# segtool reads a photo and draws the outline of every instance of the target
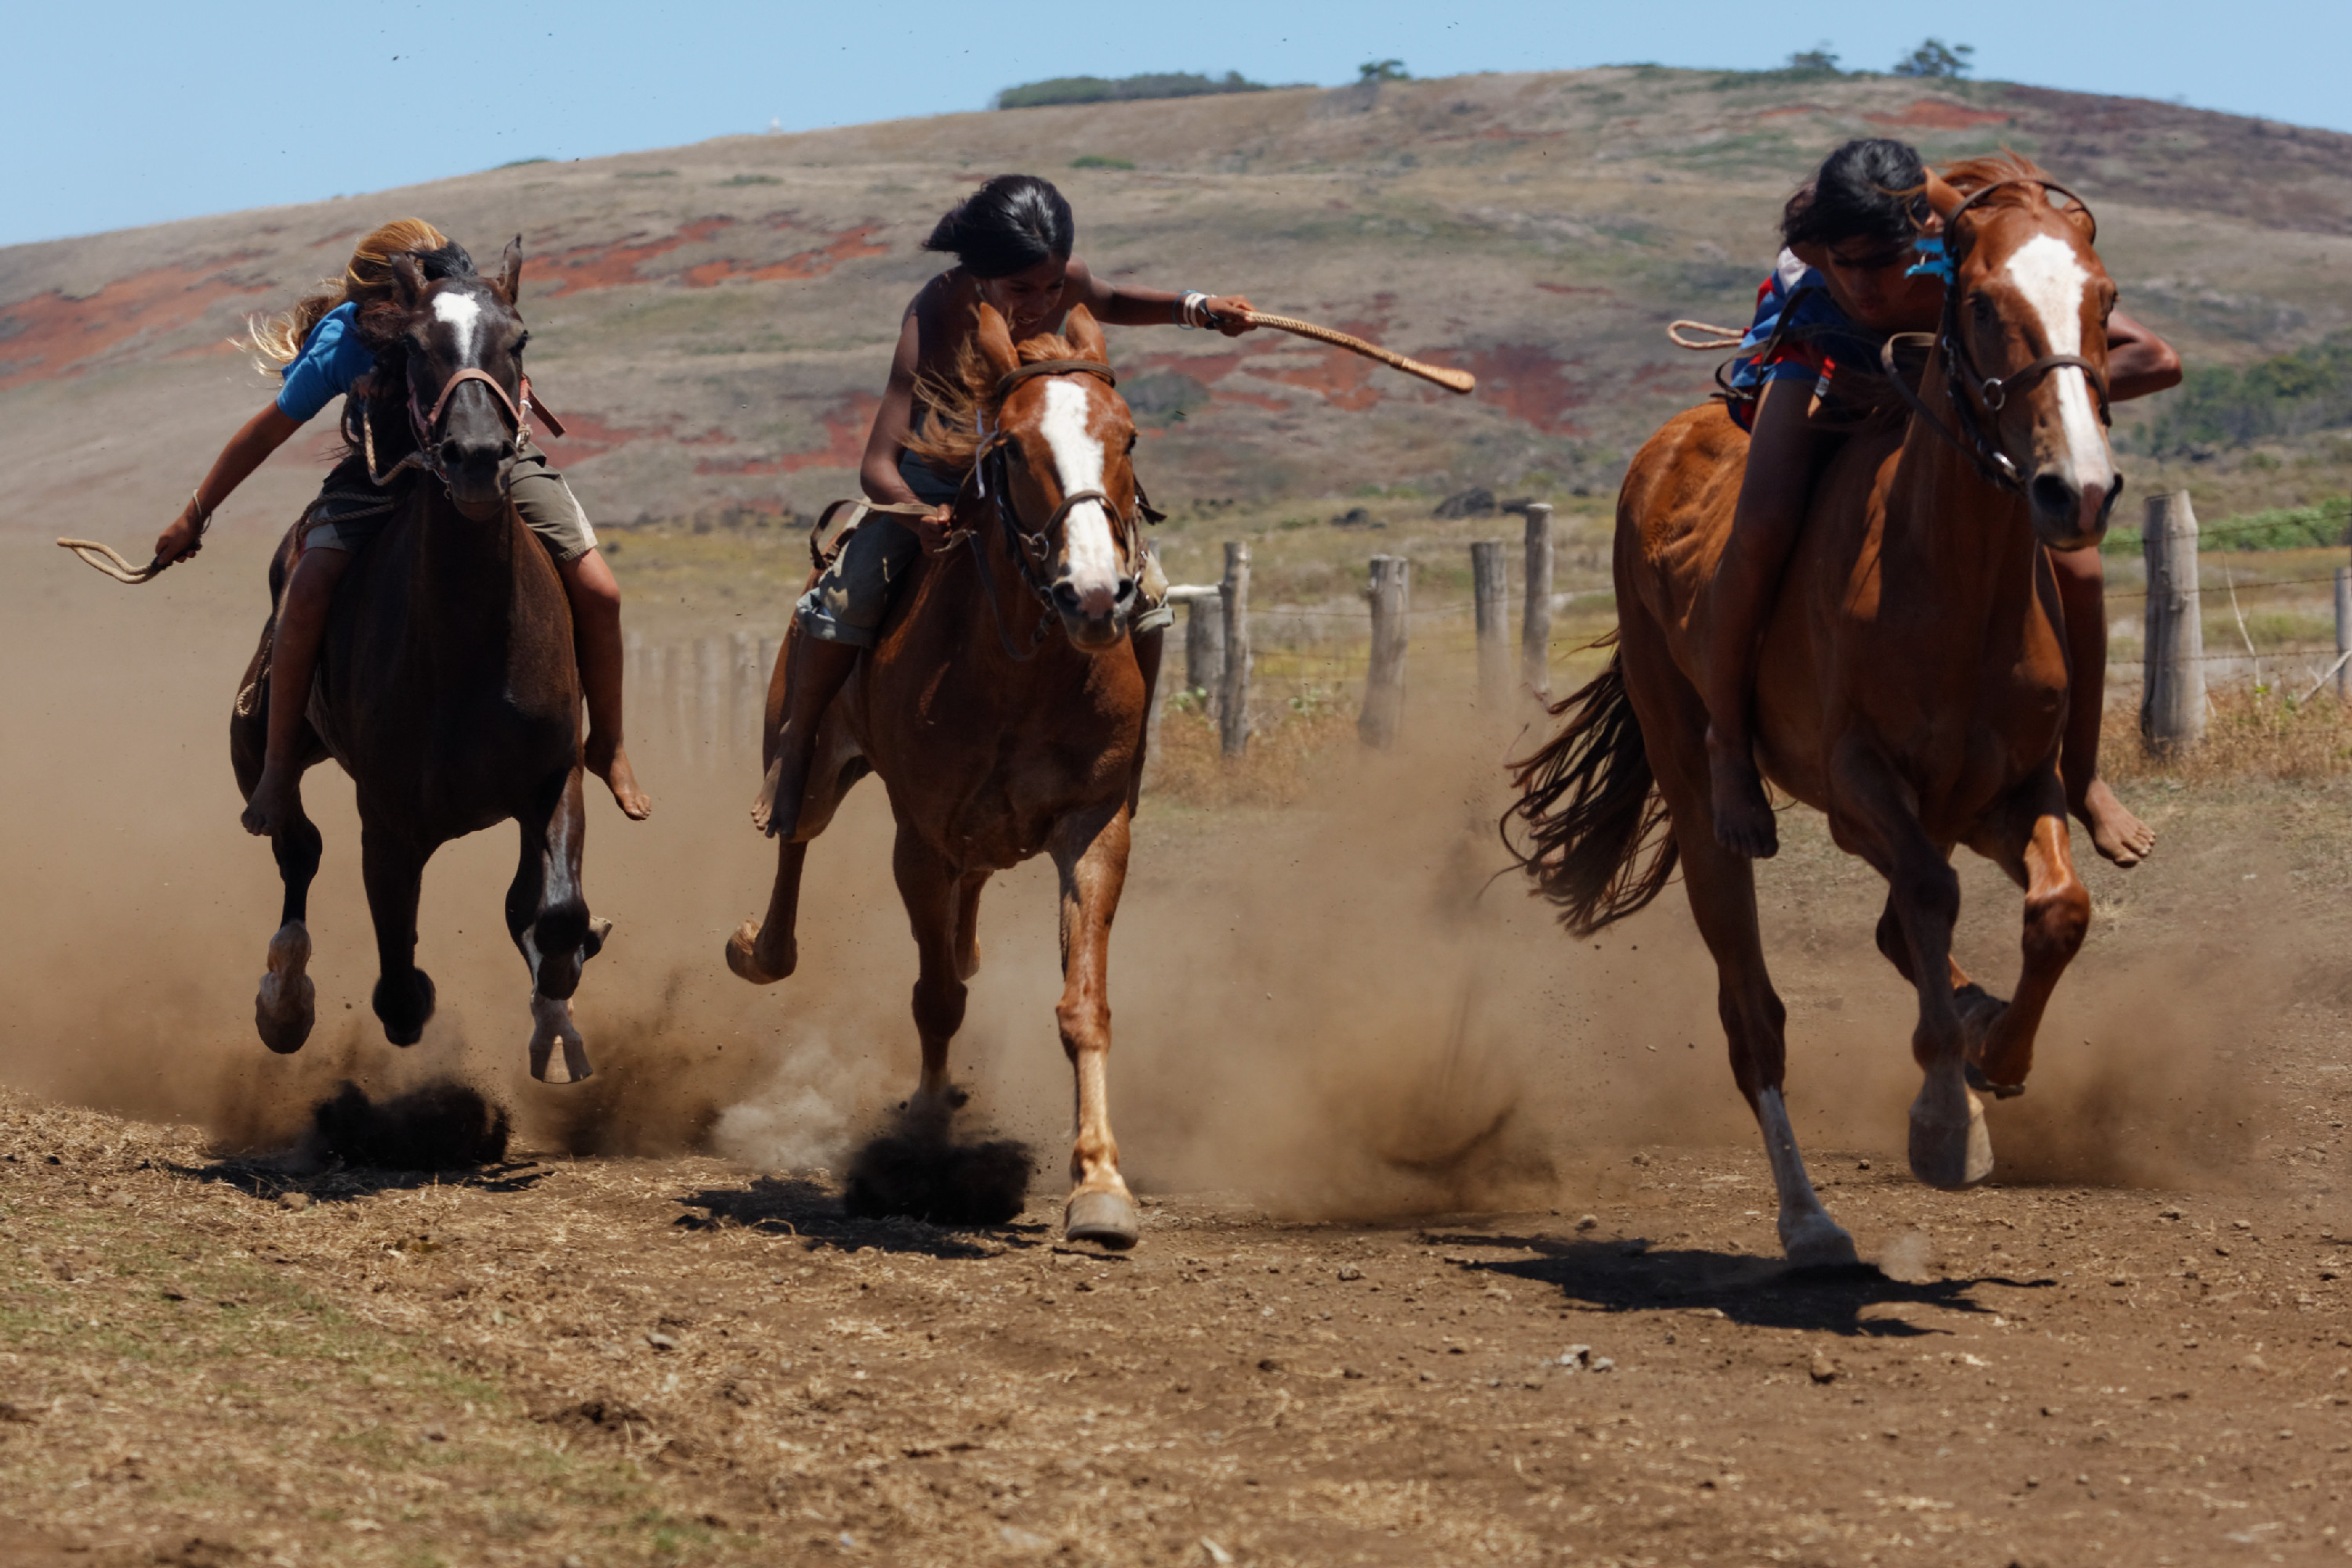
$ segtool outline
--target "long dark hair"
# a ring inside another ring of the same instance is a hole
[[[1926,169],[1914,147],[1890,138],[1852,140],[1832,153],[1812,179],[1792,195],[1783,210],[1783,244],[1830,247],[1859,240],[1872,241],[1890,250],[1909,245],[1927,216],[1924,194]]]
[[[1031,174],[1003,174],[989,181],[941,218],[922,247],[928,250],[954,254],[967,272],[976,279],[997,279],[1024,271],[1051,258],[1067,260],[1074,248],[1075,223],[1068,202],[1051,183]]]

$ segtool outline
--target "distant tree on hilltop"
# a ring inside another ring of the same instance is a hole
[[[992,107],[1003,109],[1163,99],[1266,90],[1268,84],[1250,80],[1230,70],[1221,79],[1192,73],[1144,73],[1123,79],[1080,77],[1048,79],[1005,89],[997,94]]]
[[[1813,49],[1795,52],[1789,57],[1785,68],[1794,73],[1841,74],[1840,58],[1825,41]]]
[[[1407,80],[1412,79],[1402,60],[1392,59],[1367,62],[1360,65],[1360,83]]]
[[[1959,79],[1966,76],[1972,68],[1973,47],[1966,44],[1948,46],[1939,39],[1930,37],[1926,39],[1908,55],[1896,62],[1893,68],[1893,75],[1912,78]]]

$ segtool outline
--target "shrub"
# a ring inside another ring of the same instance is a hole
[[[2200,529],[2200,549],[2235,552],[2341,547],[2352,543],[2352,496],[2332,498],[2310,506],[2259,511],[2226,519]],[[2142,531],[2136,527],[2112,528],[2101,544],[2103,553],[2136,554],[2142,546]]]
[[[1842,74],[1839,57],[1825,42],[1812,49],[1794,52],[1788,58],[1785,69],[1791,73],[1832,75]]]
[[[1392,59],[1366,62],[1360,66],[1360,83],[1406,80],[1412,79],[1402,60]]]
[[[997,94],[992,107],[1003,110],[1102,102],[1154,100],[1265,90],[1267,84],[1247,80],[1237,72],[1228,71],[1222,79],[1194,73],[1146,73],[1121,79],[1078,77],[1048,79],[1005,89]]]
[[[1091,153],[1082,155],[1071,161],[1069,167],[1076,169],[1098,169],[1131,171],[1138,167],[1133,162],[1126,159]]]
[[[2293,353],[2256,363],[2241,371],[2211,366],[2189,369],[2179,391],[2162,403],[2145,426],[2138,444],[2155,455],[2182,454],[2199,447],[2239,447],[2259,439],[2352,426],[2352,332],[2340,332]]]

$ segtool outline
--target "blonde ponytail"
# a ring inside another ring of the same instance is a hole
[[[370,302],[386,296],[393,287],[392,261],[399,255],[436,250],[449,243],[440,231],[420,219],[402,219],[384,225],[365,237],[357,247],[341,279],[322,279],[317,289],[289,310],[273,317],[247,319],[247,335],[239,345],[251,350],[256,368],[267,375],[298,357],[308,336],[324,316],[348,301]]]

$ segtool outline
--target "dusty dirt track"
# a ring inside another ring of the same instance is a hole
[[[0,717],[33,756],[186,756],[164,779],[85,766],[32,779],[1,853],[10,900],[0,1103],[0,1563],[36,1564],[606,1564],[788,1562],[2107,1563],[2318,1561],[2344,1555],[2352,1471],[2352,1214],[2337,1178],[2352,1103],[2336,921],[2346,886],[2345,787],[2140,788],[2165,847],[2135,877],[2093,870],[2099,924],[2053,1015],[2032,1093],[1995,1110],[1996,1184],[1957,1197],[1916,1188],[1900,1167],[1908,1008],[1868,942],[1875,885],[1801,826],[1764,882],[1774,963],[1792,1013],[1792,1110],[1830,1204],[1886,1272],[1792,1278],[1776,1264],[1768,1173],[1722,1063],[1706,971],[1675,896],[1597,947],[1572,947],[1507,887],[1472,897],[1490,862],[1486,736],[1425,697],[1427,750],[1338,773],[1319,809],[1221,816],[1149,810],[1114,963],[1118,1127],[1149,1220],[1138,1251],[1114,1259],[1056,1247],[1066,1079],[1050,1036],[1051,901],[1035,878],[992,890],[965,1072],[990,1122],[1036,1145],[1045,1173],[1021,1223],[983,1233],[845,1219],[832,1176],[859,1120],[905,1088],[908,958],[871,799],[812,867],[832,900],[800,979],[764,994],[714,975],[719,939],[761,887],[765,856],[738,823],[748,783],[672,758],[655,775],[664,815],[635,837],[600,813],[589,848],[591,897],[624,924],[581,994],[601,1077],[568,1099],[522,1081],[520,964],[492,928],[504,837],[436,862],[423,923],[445,1020],[405,1057],[364,1027],[367,957],[346,795],[322,784],[330,859],[320,899],[321,1016],[358,1007],[296,1058],[270,1059],[248,1036],[250,988],[276,903],[264,852],[235,838],[217,721],[248,612],[249,563],[205,557],[219,575],[101,598],[47,586],[9,605],[24,674]],[[516,1108],[515,1158],[457,1181],[347,1170],[292,1179],[236,1152],[281,1139],[342,1075],[382,1091],[448,1071]],[[2015,897],[1972,868],[1962,956],[2004,985],[2013,965]],[[1475,1160],[1425,1168],[1505,1107],[1514,1113]]]

